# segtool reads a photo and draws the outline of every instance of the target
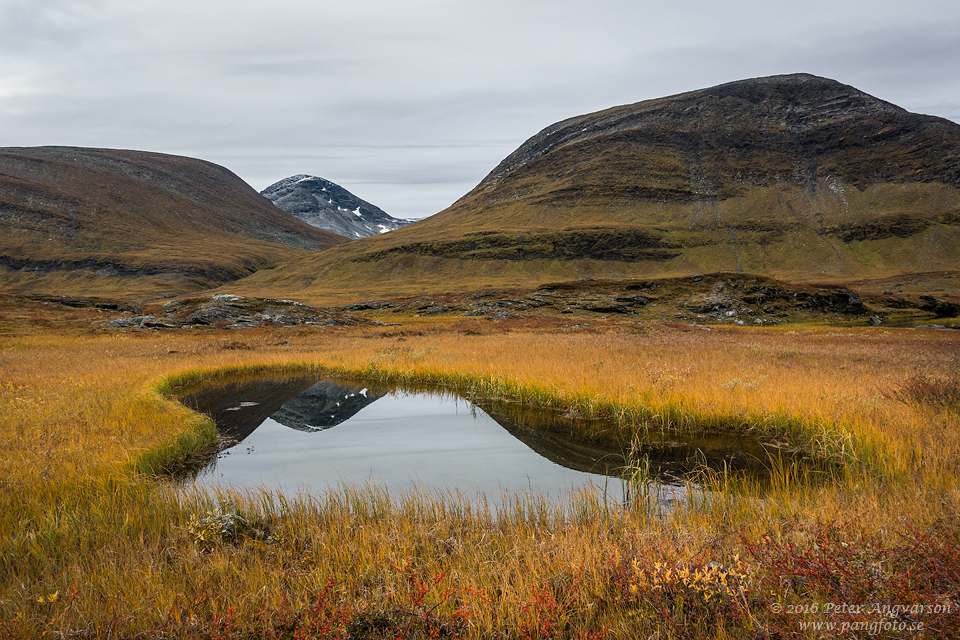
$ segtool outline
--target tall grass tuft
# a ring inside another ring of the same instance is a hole
[[[913,403],[943,410],[960,411],[960,377],[952,376],[938,376],[917,374],[912,376],[893,390],[883,393],[886,398],[908,403]]]

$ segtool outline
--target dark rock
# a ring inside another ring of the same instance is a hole
[[[143,320],[143,316],[138,316],[136,317],[115,319],[106,323],[106,326],[114,328],[139,328]]]
[[[526,304],[532,307],[536,308],[548,305],[550,301],[546,299],[541,295],[530,294],[526,299]]]
[[[612,301],[610,302],[588,302],[581,304],[581,308],[585,310],[600,313],[616,313],[620,314],[629,313],[629,309],[626,305],[613,303]]]
[[[394,303],[389,301],[383,301],[369,300],[364,302],[352,304],[344,307],[344,309],[353,311],[372,310],[376,310],[394,307]]]
[[[800,302],[798,309],[806,308],[820,311],[841,313],[855,315],[862,315],[869,311],[857,294],[846,289],[840,289],[828,292],[821,292],[813,294],[805,292],[796,292],[793,297]]]
[[[930,295],[921,295],[919,298],[923,304],[921,306],[922,310],[934,313],[938,317],[957,317],[960,313],[960,305],[942,300],[938,300],[934,297]]]
[[[617,296],[613,299],[617,302],[625,303],[634,306],[642,307],[649,303],[649,299],[645,296],[637,294],[633,294],[631,295]]]
[[[153,320],[148,321],[141,322],[141,327],[145,328],[154,329],[174,329],[179,328],[179,325],[161,321]]]
[[[917,306],[909,300],[899,297],[888,297],[881,299],[881,303],[885,306],[895,308],[912,308]]]
[[[624,305],[612,305],[614,306],[609,306],[604,309],[591,309],[594,311],[604,313],[612,313],[623,314],[630,313],[630,309]]]
[[[933,312],[938,317],[956,317],[960,316],[960,305],[944,301],[938,301],[936,305],[934,305]]]
[[[494,311],[485,317],[485,319],[490,320],[515,319],[521,319],[525,316],[513,313],[509,313],[505,311]]]
[[[198,309],[188,316],[183,322],[183,324],[192,325],[210,325],[218,322],[231,320],[233,314],[228,314],[223,307],[217,306],[202,308]]]
[[[324,324],[328,325],[339,324],[348,325],[357,323],[346,313],[328,309],[320,310],[292,300],[249,298],[228,294],[217,294],[210,298],[181,300],[165,304],[162,308],[163,312],[150,316],[140,316],[129,318],[121,318],[108,322],[106,326],[116,328],[141,328],[164,329],[197,327],[244,328],[263,326],[287,326]]]

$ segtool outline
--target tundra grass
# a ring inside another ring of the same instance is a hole
[[[382,328],[90,334],[80,321],[54,317],[44,324],[5,324],[0,341],[0,479],[0,635],[13,638],[72,637],[136,638],[537,637],[818,637],[814,624],[845,624],[848,632],[889,622],[888,636],[920,628],[931,638],[959,633],[960,512],[957,386],[960,344],[952,333],[877,329],[697,330],[612,324],[589,332],[477,321]],[[842,471],[826,486],[783,471],[772,489],[760,497],[740,480],[706,477],[713,490],[668,511],[640,498],[627,507],[576,494],[560,505],[518,496],[498,510],[451,495],[412,493],[399,499],[370,486],[293,499],[264,492],[209,495],[163,478],[164,470],[215,445],[211,422],[164,396],[172,387],[201,378],[259,374],[266,370],[292,375],[323,370],[403,382],[443,384],[455,390],[616,418],[618,437],[654,427],[762,430],[836,457]],[[909,608],[891,617],[851,609],[865,601]],[[825,603],[851,605],[824,613]]]

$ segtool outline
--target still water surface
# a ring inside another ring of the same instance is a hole
[[[268,417],[257,429],[218,460],[214,468],[199,478],[200,483],[251,487],[265,485],[295,492],[299,490],[314,493],[319,489],[372,482],[396,494],[419,485],[428,490],[458,491],[469,497],[481,492],[495,498],[503,490],[509,493],[526,492],[551,495],[589,485],[604,485],[606,476],[570,469],[544,458],[510,434],[483,411],[456,397],[394,391],[377,399],[337,426],[312,432],[296,430]]]
[[[204,387],[180,398],[184,403],[213,416],[221,432],[236,441],[196,476],[196,484],[210,488],[221,486],[240,489],[275,488],[289,495],[300,493],[320,495],[334,488],[372,483],[394,495],[416,488],[431,493],[458,493],[471,500],[482,494],[496,504],[503,495],[532,494],[556,499],[586,488],[618,500],[626,500],[621,449],[604,449],[576,439],[575,420],[544,410],[532,411],[511,403],[486,401],[483,408],[450,393],[369,386],[336,380],[264,379],[259,381]],[[764,474],[769,449],[754,439],[737,436],[678,437],[661,434],[646,443],[653,478],[658,482],[662,501],[670,502],[683,496],[683,475],[703,465],[738,469],[749,474]]]

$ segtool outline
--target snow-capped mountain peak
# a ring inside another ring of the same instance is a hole
[[[393,218],[377,207],[363,200],[336,184],[320,177],[299,174],[284,179],[266,188],[261,194],[280,208],[308,224],[351,238],[361,238],[387,232],[414,221]]]

